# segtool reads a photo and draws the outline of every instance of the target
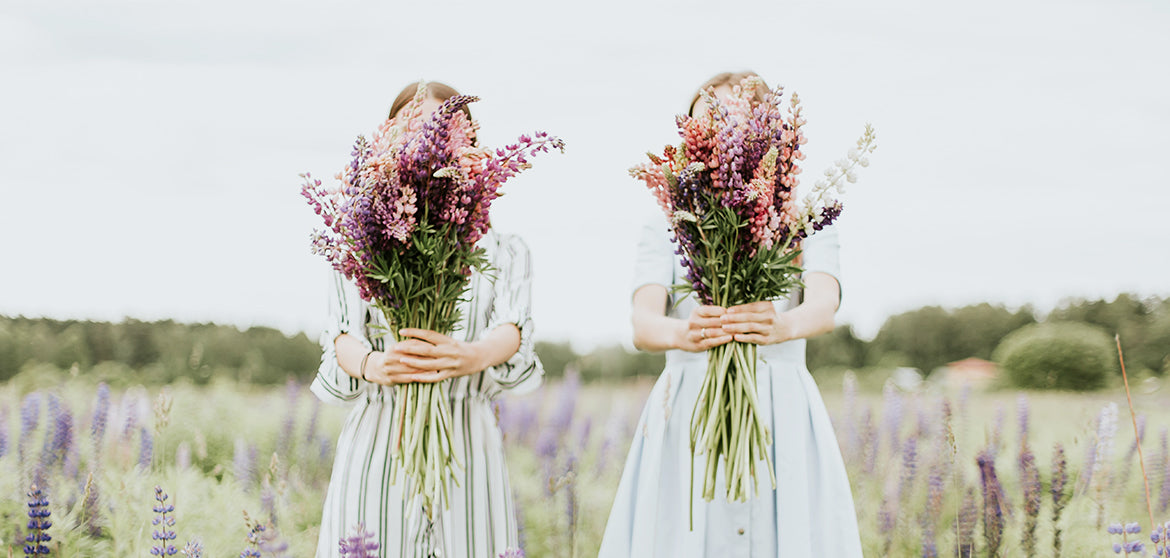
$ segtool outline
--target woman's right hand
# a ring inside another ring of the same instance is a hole
[[[400,350],[401,343],[394,343],[385,351],[373,351],[366,361],[364,369],[359,373],[369,382],[390,386],[397,384],[425,381],[434,381],[436,375],[435,371],[426,371],[414,368],[403,363],[402,358],[409,358],[410,355]]]
[[[690,352],[701,352],[729,342],[733,340],[733,335],[722,329],[722,316],[726,313],[726,309],[719,306],[706,305],[696,307],[691,313],[687,320],[681,322],[681,326],[675,336],[675,346],[679,349]]]

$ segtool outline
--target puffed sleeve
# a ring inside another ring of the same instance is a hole
[[[493,262],[495,277],[493,288],[493,299],[488,325],[483,331],[484,336],[501,325],[512,323],[520,330],[520,347],[508,360],[485,371],[499,386],[518,394],[531,392],[540,385],[544,372],[543,366],[536,354],[534,343],[534,325],[531,316],[531,282],[532,278],[531,259],[527,245],[518,237],[502,234]]]
[[[674,282],[675,250],[674,244],[670,240],[665,220],[659,216],[659,218],[645,221],[642,227],[638,244],[632,284],[631,293],[643,286],[649,284],[656,284],[670,288]]]
[[[365,382],[361,379],[350,376],[340,366],[337,359],[334,340],[343,333],[347,333],[357,338],[369,349],[371,345],[365,334],[365,317],[367,307],[360,298],[355,285],[348,281],[338,272],[334,272],[332,278],[333,286],[330,290],[328,306],[328,320],[319,340],[323,350],[321,363],[317,374],[309,388],[323,402],[341,404],[354,401],[362,394]]]
[[[804,273],[819,272],[828,274],[837,280],[839,289],[839,301],[841,296],[841,277],[839,259],[839,245],[838,232],[835,225],[830,225],[808,237],[804,242],[802,254],[802,265]]]

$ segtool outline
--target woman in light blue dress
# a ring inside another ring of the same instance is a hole
[[[788,300],[758,302],[729,308],[699,305],[692,294],[675,305],[667,289],[685,276],[663,218],[644,227],[638,249],[633,298],[634,345],[645,351],[666,351],[666,365],[645,406],[630,449],[599,553],[600,558],[772,557],[803,558],[815,556],[862,557],[855,512],[846,471],[830,420],[816,385],[805,365],[805,339],[832,330],[840,296],[837,232],[830,226],[804,240],[802,254],[805,289]],[[703,456],[692,462],[689,434],[691,416],[707,367],[706,350],[734,340],[759,344],[757,376],[760,410],[774,437],[770,450],[778,486],[773,492],[765,475],[760,481],[759,492],[746,502],[726,502],[722,472],[711,503],[701,499]],[[724,73],[703,86],[725,96],[745,75]],[[689,529],[692,503],[695,524]]]

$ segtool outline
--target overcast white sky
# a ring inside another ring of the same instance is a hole
[[[299,172],[329,177],[344,164],[355,135],[372,131],[399,90],[419,77],[442,81],[484,99],[472,106],[490,146],[539,128],[564,137],[568,152],[539,156],[535,168],[507,184],[493,216],[497,229],[526,237],[536,265],[535,309],[540,339],[573,341],[581,348],[628,338],[628,287],[637,225],[656,209],[649,194],[624,171],[675,139],[673,121],[699,83],[718,71],[750,68],[802,95],[809,121],[805,182],[849,148],[868,120],[879,130],[879,150],[846,197],[842,228],[845,302],[839,316],[868,337],[892,314],[930,303],[953,307],[983,301],[1050,308],[1065,297],[1111,297],[1122,291],[1170,295],[1168,206],[1170,2],[1151,0],[938,2],[934,0],[716,3],[613,0],[389,3],[180,0],[131,2],[6,0],[0,7],[0,232],[7,243],[0,280],[0,314],[120,320],[124,316],[271,326],[315,334],[323,317],[327,264],[308,252],[308,235],[317,218],[299,196]]]

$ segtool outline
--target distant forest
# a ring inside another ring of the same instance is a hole
[[[113,384],[132,383],[163,384],[183,376],[200,385],[220,375],[247,383],[278,384],[293,378],[306,383],[315,374],[321,354],[318,342],[302,333],[290,336],[269,327],[254,327],[244,330],[227,325],[178,323],[170,320],[146,322],[130,319],[117,323],[0,316],[0,381],[8,381],[22,373],[37,378],[84,374]],[[953,309],[930,306],[889,317],[872,341],[857,338],[848,324],[808,342],[808,365],[814,371],[831,368],[880,369],[909,366],[928,374],[950,362],[970,357],[989,359],[1002,337],[1022,326],[1038,321],[1031,307],[1014,310],[985,303]],[[1170,299],[1123,294],[1112,300],[1070,300],[1043,317],[1044,321],[1074,321],[1098,326],[1111,335],[1120,334],[1130,371],[1160,376],[1170,372]],[[567,367],[575,368],[585,380],[617,379],[656,375],[663,368],[664,356],[628,350],[620,345],[602,347],[585,354],[577,354],[567,342],[539,342],[536,347],[549,376],[561,376]]]

